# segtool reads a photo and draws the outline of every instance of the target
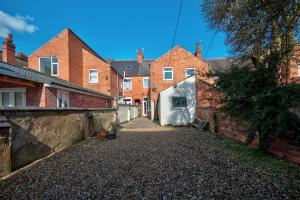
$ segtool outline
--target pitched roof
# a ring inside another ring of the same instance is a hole
[[[93,49],[78,36],[75,32],[70,29],[72,28],[65,28],[64,30],[60,32],[56,35],[41,46],[33,52],[32,52],[30,56],[32,55],[40,49],[42,48],[51,41],[55,38],[57,37],[66,31],[70,32],[73,35],[80,41],[89,48],[90,51],[92,51],[92,53],[102,61],[106,63],[106,60],[103,58]]]
[[[224,71],[230,68],[232,64],[233,64],[235,60],[231,58],[212,58],[211,59],[207,59],[203,60],[207,63],[208,63],[209,70],[214,71]]]
[[[14,56],[16,57],[16,66],[23,67],[27,67],[28,65],[28,61],[27,61],[23,59],[18,57],[18,56]],[[3,57],[3,53],[1,50],[0,52],[0,60],[1,62]]]
[[[150,76],[150,65],[151,61],[154,61],[151,59],[144,59],[142,63],[139,63],[135,60],[113,60],[107,59],[107,62],[111,61],[110,62],[111,66],[120,74],[124,75],[124,71],[126,77],[139,76]]]
[[[89,93],[90,94],[107,98],[114,98],[110,96],[87,88],[85,88],[80,86],[61,79],[55,77],[49,76],[45,74],[26,67],[19,67],[15,65],[8,64],[0,61],[0,75],[4,75],[22,79],[31,81],[39,83],[47,84],[51,86],[58,86],[75,90],[81,92]]]

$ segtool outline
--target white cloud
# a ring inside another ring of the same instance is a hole
[[[6,37],[9,32],[14,31],[21,32],[34,33],[37,29],[38,31],[38,27],[32,24],[33,18],[32,17],[28,15],[24,16],[21,16],[17,14],[16,16],[12,16],[0,10],[0,37]]]

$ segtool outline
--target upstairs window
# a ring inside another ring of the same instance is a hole
[[[129,78],[125,78],[123,84],[124,91],[125,90],[132,90],[132,80]]]
[[[195,69],[193,68],[186,68],[185,73],[186,78],[190,77],[195,75]]]
[[[163,80],[173,80],[173,68],[171,67],[164,67],[163,70]]]
[[[41,60],[39,61],[40,67],[40,72],[47,74],[45,75],[54,76],[58,76],[58,58],[56,57],[41,57],[39,59]]]
[[[57,107],[62,108],[70,107],[69,106],[69,92],[64,91],[60,90],[58,90],[57,93]]]
[[[180,108],[187,107],[187,98],[185,97],[172,97],[172,107],[175,108]]]
[[[26,105],[26,90],[22,88],[11,88],[7,89],[1,89],[0,92],[0,107],[25,107]]]
[[[143,88],[149,88],[150,86],[150,78],[148,77],[144,78],[143,79]]]
[[[89,72],[89,83],[98,83],[98,69],[90,69]]]

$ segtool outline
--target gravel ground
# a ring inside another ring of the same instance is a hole
[[[112,141],[101,141],[96,138],[82,142],[43,160],[0,182],[0,199],[125,199],[291,199],[299,197],[299,191],[291,191],[284,187],[282,183],[274,182],[267,173],[256,170],[229,158],[225,150],[213,146],[218,141],[214,136],[208,133],[200,133],[190,128],[178,128],[174,131],[167,130],[152,131],[142,132],[138,131],[128,132],[120,132],[117,139]]]

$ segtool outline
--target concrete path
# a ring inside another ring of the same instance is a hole
[[[143,118],[139,118],[125,125],[124,129],[119,133],[117,139],[102,141],[97,138],[81,142],[38,162],[27,168],[0,182],[0,199],[295,199],[299,198],[300,188],[287,188],[288,183],[274,181],[271,174],[250,167],[230,157],[226,148],[221,147],[218,140],[211,133],[201,133],[192,128],[176,128],[172,129],[159,127]],[[154,129],[152,131],[135,131],[139,127],[151,127],[144,130]]]
[[[152,121],[146,117],[141,117],[137,118],[131,121],[124,124],[122,124],[122,128],[126,128],[127,130],[129,129],[146,128],[161,128],[159,127],[161,126],[156,123]]]

